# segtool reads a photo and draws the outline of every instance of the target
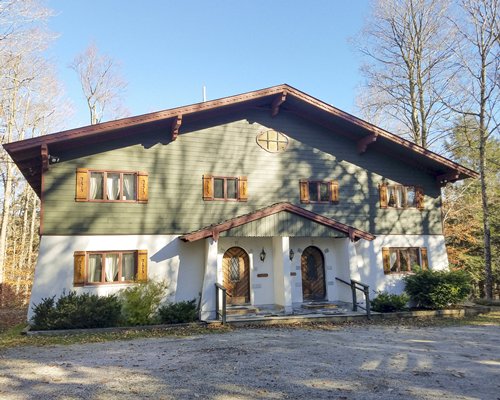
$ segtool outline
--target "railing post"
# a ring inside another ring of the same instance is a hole
[[[357,311],[358,306],[357,305],[357,301],[356,288],[354,283],[352,281],[351,284],[352,295],[353,303],[353,311]]]
[[[227,291],[223,290],[222,308],[222,324],[224,325],[226,322],[226,292]]]
[[[367,318],[370,319],[371,315],[371,310],[369,294],[369,288],[367,287],[365,287],[364,291],[366,302],[366,308]]]
[[[218,321],[219,317],[219,289],[217,285],[215,285],[215,289],[216,299],[215,298],[216,306],[216,318]]]

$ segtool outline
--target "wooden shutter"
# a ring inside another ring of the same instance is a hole
[[[416,203],[417,207],[419,210],[423,210],[424,208],[424,195],[423,188],[421,187],[416,187]]]
[[[420,250],[421,262],[421,266],[422,270],[428,270],[428,260],[427,249],[426,247],[422,247]]]
[[[203,199],[206,200],[213,200],[213,177],[209,175],[204,175],[203,178]]]
[[[244,177],[239,177],[238,182],[238,200],[241,201],[247,201],[248,199],[248,186],[247,177],[242,176]]]
[[[379,186],[380,204],[380,208],[387,208],[388,204],[388,195],[387,184],[380,184]]]
[[[137,180],[138,184],[137,191],[137,201],[140,203],[147,203],[148,201],[148,173],[146,172],[138,172],[137,175]]]
[[[82,168],[78,168],[76,171],[76,178],[75,197],[75,201],[88,201],[88,169]]]
[[[86,253],[82,251],[78,251],[74,252],[74,286],[83,286],[85,283],[86,258]]]
[[[147,282],[148,278],[148,254],[147,250],[138,250],[137,255],[137,281],[140,282]]]
[[[331,194],[330,192],[331,198],[331,202],[336,203],[340,202],[339,201],[339,186],[338,181],[331,181],[330,184],[330,188]]]
[[[390,249],[388,248],[382,248],[383,265],[384,273],[385,274],[390,274],[391,270],[390,261]]]
[[[309,188],[308,181],[301,181],[299,182],[300,188],[300,202],[303,203],[309,203],[310,201],[309,192]]]

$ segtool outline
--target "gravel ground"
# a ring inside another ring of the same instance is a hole
[[[473,326],[418,328],[375,326],[356,326],[331,330],[262,328],[256,329],[238,329],[229,333],[203,335],[184,338],[161,338],[62,346],[11,348],[0,352],[0,399],[130,399],[141,398],[166,399],[388,399],[500,399],[500,326]]]

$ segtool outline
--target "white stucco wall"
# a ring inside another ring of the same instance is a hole
[[[406,274],[391,274],[385,275],[383,270],[382,247],[426,247],[428,256],[429,268],[436,270],[448,269],[448,261],[444,236],[442,235],[378,235],[374,241],[359,240],[354,246],[358,257],[357,271],[352,271],[352,278],[360,281],[369,285],[371,290],[378,291],[385,291],[398,294],[402,292],[404,288],[403,278]]]
[[[41,239],[39,255],[36,267],[28,317],[32,317],[32,310],[31,306],[40,302],[42,298],[54,296],[58,297],[65,291],[90,292],[102,295],[114,293],[128,285],[126,284],[106,284],[95,286],[73,287],[74,260],[73,255],[75,251],[138,250],[148,250],[148,279],[166,280],[168,287],[167,301],[177,301],[198,299],[202,287],[204,268],[204,242],[184,243],[175,236],[157,235],[136,236],[132,235],[121,236],[43,236]]]

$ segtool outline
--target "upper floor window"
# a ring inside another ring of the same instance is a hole
[[[238,201],[245,201],[248,199],[247,186],[247,177],[229,177],[205,175],[203,177],[203,200],[215,200]]]
[[[420,269],[428,269],[427,248],[423,247],[422,248],[414,247],[391,247],[382,249],[384,273],[386,274],[405,273],[414,272]]]
[[[147,280],[147,250],[129,251],[104,251],[74,252],[74,286],[87,284],[114,283],[127,283]]]
[[[339,200],[338,181],[325,181],[303,180],[299,181],[300,189],[300,201],[303,203],[337,203]]]
[[[76,193],[75,197],[76,201],[116,202],[137,202],[144,203],[148,201],[148,174],[144,172],[126,171],[113,171],[93,170],[78,168],[76,175]]]
[[[393,185],[383,184],[379,186],[380,196],[380,204],[381,208],[414,208],[423,209],[424,203],[424,198],[423,189],[420,187],[412,185]]]
[[[288,146],[289,141],[287,136],[280,132],[273,130],[269,130],[262,132],[257,135],[257,143],[260,147],[269,152],[274,153],[281,152],[285,151]]]

